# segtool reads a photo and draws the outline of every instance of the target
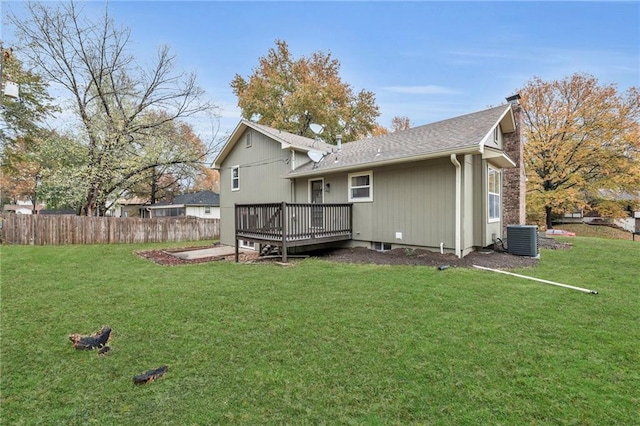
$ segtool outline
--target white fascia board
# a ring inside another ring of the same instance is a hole
[[[221,150],[215,158],[212,164],[211,168],[215,170],[219,170],[221,168],[221,164],[233,148],[239,139],[241,135],[248,126],[246,120],[242,119],[236,126],[231,135]]]
[[[486,147],[482,153],[482,158],[489,161],[499,167],[504,168],[512,168],[516,167],[516,163],[506,154],[503,151],[491,148]]]
[[[325,169],[312,170],[305,172],[292,173],[284,177],[291,179],[303,177],[313,177],[336,173],[356,171],[391,165],[442,158],[449,158],[451,154],[461,155],[468,154],[481,154],[479,146],[473,146],[454,150],[441,151],[417,156],[412,156],[392,159],[376,162],[359,163]]]

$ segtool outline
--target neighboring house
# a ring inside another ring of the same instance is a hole
[[[172,202],[162,202],[147,206],[146,209],[149,213],[151,218],[158,217],[185,216],[204,218],[220,218],[220,199],[219,194],[211,191],[201,191],[194,193],[184,194],[176,196]]]
[[[564,223],[607,223],[615,225],[628,231],[637,233],[640,232],[640,191],[634,193],[615,191],[605,189],[601,189],[597,191],[601,199],[615,201],[624,205],[627,213],[627,217],[612,218],[604,217],[596,210],[586,210],[578,209],[572,212],[565,212],[562,218],[557,222]]]
[[[149,217],[147,209],[150,204],[148,198],[144,198],[135,196],[134,197],[118,199],[108,213],[108,215],[115,217]]]
[[[395,133],[343,144],[332,145],[244,120],[239,123],[215,160],[213,167],[220,171],[221,193],[221,244],[246,246],[275,244],[284,247],[285,258],[287,247],[332,241],[351,246],[362,246],[384,250],[399,247],[412,247],[451,252],[461,257],[472,251],[492,244],[496,238],[505,238],[506,225],[525,223],[525,182],[520,131],[520,107],[516,102]],[[296,232],[291,238],[283,237],[275,231]],[[283,203],[296,203],[290,208]],[[344,215],[349,215],[345,226]]]
[[[18,201],[18,204],[5,204],[3,207],[3,211],[7,213],[24,214],[30,215],[33,214],[33,205],[31,201]],[[46,208],[46,205],[42,204],[38,204],[36,207],[36,214],[39,214],[42,210]]]

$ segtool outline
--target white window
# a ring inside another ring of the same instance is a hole
[[[204,210],[204,214],[211,214],[211,208],[209,206],[205,206]]]
[[[373,201],[373,175],[371,171],[367,171],[369,172],[353,173],[348,175],[349,185],[349,202],[362,202]]]
[[[497,125],[494,129],[494,142],[496,142],[496,144],[499,140],[499,128]]]
[[[373,249],[377,251],[386,251],[391,250],[391,245],[390,243],[378,242],[373,242],[372,245]]]
[[[245,144],[246,148],[250,148],[252,145],[252,136],[251,132],[247,132],[247,133],[245,137]]]
[[[488,216],[489,222],[495,222],[500,220],[501,190],[501,171],[489,167],[488,172]]]
[[[234,166],[233,168],[232,166],[231,183],[231,190],[234,191],[238,191],[239,189],[239,166]]]
[[[239,242],[239,246],[242,248],[255,250],[255,242],[251,241],[241,240]]]

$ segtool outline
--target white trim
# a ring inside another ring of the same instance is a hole
[[[351,173],[348,174],[348,202],[373,202],[373,171],[370,170],[361,172]],[[369,184],[360,186],[352,187],[352,177],[365,176],[366,174],[369,178]],[[366,188],[367,186],[369,189],[369,197],[352,197],[352,189],[356,188]]]
[[[239,191],[240,189],[240,180],[239,171],[240,167],[241,166],[237,165],[231,167],[231,191]],[[234,177],[234,171],[236,171],[237,169],[237,175],[238,176]],[[238,182],[237,183],[237,187],[234,186],[234,181]]]
[[[488,164],[487,177],[487,217],[488,223],[493,223],[500,222],[502,218],[502,210],[501,206],[502,202],[502,170],[495,168]],[[491,196],[493,195],[498,197],[497,209],[498,207],[497,217],[491,217]],[[490,177],[493,171],[498,179],[497,185],[498,192],[492,192],[490,186]]]

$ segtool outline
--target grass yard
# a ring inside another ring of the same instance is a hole
[[[629,240],[633,240],[633,233],[614,227],[601,225],[577,224],[559,224],[554,226],[556,229],[560,229],[576,233],[576,236],[600,238],[605,238]]]
[[[300,260],[289,266],[217,262],[163,268],[131,253],[161,245],[69,246],[57,247],[1,246],[1,420],[5,425],[146,424],[193,425],[221,424],[486,425],[633,425],[640,419],[640,242],[574,237],[572,250],[543,251],[539,267],[515,272],[599,291],[598,296],[480,270],[421,267],[335,264],[317,259]],[[71,333],[90,334],[107,324],[113,329],[110,353],[99,358],[95,351],[75,351],[67,337]],[[134,387],[133,376],[166,364],[170,370],[156,382]]]

